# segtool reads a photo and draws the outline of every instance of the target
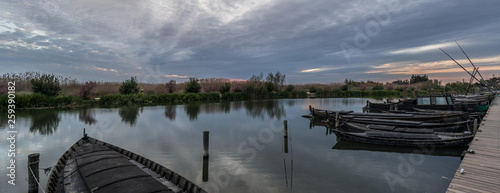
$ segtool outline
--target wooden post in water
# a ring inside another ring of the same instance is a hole
[[[209,131],[203,131],[203,143],[204,153],[203,157],[208,157],[209,155]]]
[[[335,127],[337,128],[339,125],[339,112],[336,112],[335,121]]]
[[[288,136],[288,133],[287,120],[284,120],[284,131],[283,129],[284,133],[283,133],[285,138],[289,137]]]
[[[309,111],[312,112],[312,108],[310,104],[309,107]]]
[[[38,153],[33,153],[35,154],[30,154],[28,157],[28,180],[29,186],[28,193],[38,193],[38,183],[37,183],[39,180],[39,160],[40,154]]]

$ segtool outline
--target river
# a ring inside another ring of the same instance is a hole
[[[9,145],[7,131],[6,113],[2,113],[0,121],[0,130],[2,137],[0,144],[0,173],[0,192],[27,192],[27,158],[30,153],[40,153],[40,169],[55,165],[59,157],[71,146],[80,139],[85,128],[90,136],[134,152],[163,165],[182,175],[210,192],[268,192],[272,193],[291,192],[445,192],[460,162],[460,149],[444,150],[440,149],[430,152],[414,149],[368,145],[339,141],[325,126],[316,126],[300,115],[308,114],[308,105],[321,109],[362,111],[362,107],[366,104],[366,98],[321,98],[316,99],[287,99],[203,104],[109,108],[97,108],[62,110],[25,110],[16,112],[17,139],[16,144],[16,186],[8,184],[8,155]],[[203,131],[209,131],[209,157],[205,164],[207,173],[203,175]],[[284,149],[283,120],[288,120],[288,152]],[[41,184],[44,188],[48,177],[40,170]]]

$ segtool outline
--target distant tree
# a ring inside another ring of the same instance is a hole
[[[219,92],[220,90],[221,95],[222,94],[230,92],[231,88],[231,84],[228,82],[225,83],[225,84],[221,86]]]
[[[49,96],[57,96],[61,90],[59,82],[59,78],[52,74],[44,74],[38,78],[31,79],[30,81],[32,86],[32,90],[34,93],[38,93],[43,94]]]
[[[125,80],[121,85],[119,89],[120,94],[135,94],[139,92],[139,89],[136,77],[132,77],[128,80]]]
[[[283,87],[285,81],[286,75],[282,74],[278,71],[275,74],[271,73],[270,72],[266,78],[266,82],[269,83],[273,84],[272,85],[268,86],[265,86],[269,89],[268,90],[272,88],[272,91],[280,91]]]
[[[397,80],[392,82],[393,84],[402,85],[407,85],[411,83],[407,80],[398,80],[400,79]]]
[[[427,82],[429,79],[427,75],[412,75],[410,79],[410,84],[412,84],[422,82]]]
[[[361,91],[365,91],[367,86],[365,85],[367,84],[360,84],[359,87],[360,92]]]
[[[78,95],[84,99],[88,99],[90,95],[92,95],[96,93],[92,90],[97,86],[97,83],[94,81],[87,81],[89,82],[85,82],[81,87],[80,85],[79,93]]]
[[[292,92],[294,89],[295,88],[294,85],[290,85],[292,84],[289,85],[284,89],[288,92]]]
[[[263,77],[263,73],[261,71],[260,75],[252,75],[252,77],[247,81],[254,82],[258,82],[262,81]]]
[[[176,86],[176,81],[174,80],[170,80],[169,82],[165,84],[165,90],[169,93],[174,93],[176,89],[177,85]]]
[[[373,88],[372,86],[372,90],[384,90],[384,86],[381,84],[376,84]]]
[[[199,93],[201,90],[201,86],[198,82],[198,79],[194,78],[190,78],[185,88],[185,92],[188,93]]]

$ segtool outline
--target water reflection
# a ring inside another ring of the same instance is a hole
[[[193,121],[197,119],[200,112],[200,104],[186,104],[188,105],[184,105],[185,111],[187,114],[189,118],[189,120]]]
[[[84,108],[79,111],[79,120],[83,122],[88,125],[91,125],[96,123],[97,121],[95,118],[95,109],[90,109]]]
[[[122,120],[122,122],[131,124],[129,125],[131,126],[135,126],[136,121],[139,115],[139,107],[138,107],[134,105],[129,105],[127,106],[121,107],[118,112]]]
[[[164,110],[165,117],[172,121],[175,120],[176,114],[176,106],[172,105],[169,105],[165,106],[165,112]]]
[[[42,135],[51,135],[58,129],[59,123],[61,120],[59,113],[55,110],[46,110],[42,113],[33,113],[31,117],[31,124],[30,129],[29,129],[31,133],[35,133],[37,132]]]
[[[462,153],[465,148],[460,147],[454,148],[446,148],[424,147],[398,147],[381,145],[369,144],[360,143],[343,140],[337,138],[337,143],[331,149],[344,150],[358,150],[367,151],[386,152],[403,153],[426,154],[436,156],[441,156],[460,157]]]
[[[265,101],[248,101],[244,102],[244,106],[248,115],[252,116],[254,118],[261,117],[259,118],[264,118],[266,112],[270,119],[276,118],[279,119],[286,116],[286,113],[284,107],[284,101],[282,100],[267,100]]]

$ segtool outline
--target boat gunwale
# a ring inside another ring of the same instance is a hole
[[[187,193],[206,193],[206,191],[194,183],[184,177],[160,164],[153,161],[135,153],[111,144],[99,140],[94,138],[88,137],[88,141],[93,144],[99,144],[109,148],[114,151],[122,155],[131,160],[133,160],[140,164],[149,169],[163,178],[171,182],[181,189]],[[56,192],[59,185],[59,181],[62,177],[64,168],[67,162],[70,158],[72,154],[76,152],[76,148],[84,144],[85,139],[83,138],[76,142],[66,151],[61,156],[58,160],[52,171],[50,172],[46,187],[46,191],[44,192],[51,193]]]

